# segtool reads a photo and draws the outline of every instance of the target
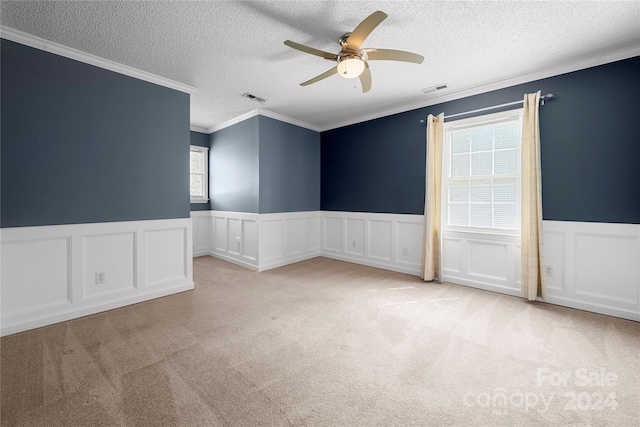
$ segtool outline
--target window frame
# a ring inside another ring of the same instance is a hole
[[[208,176],[208,156],[209,148],[195,145],[190,145],[190,156],[192,152],[197,152],[202,155],[203,163],[203,173],[201,174],[203,177],[203,190],[204,194],[201,196],[195,196],[191,195],[191,188],[190,191],[190,203],[206,203],[209,201]],[[190,182],[191,184],[191,175],[193,174],[190,168],[190,175],[189,173]],[[189,166],[191,167],[191,156]]]
[[[519,220],[521,213],[521,161],[522,139],[522,128],[523,108],[518,108],[496,113],[479,115],[472,117],[448,121],[444,123],[443,136],[442,194],[441,213],[443,231],[454,232],[511,236],[521,236],[521,225],[518,219],[516,229],[512,229],[489,227],[478,227],[454,225],[449,225],[449,184],[452,180],[451,171],[451,161],[452,131],[462,130],[492,124],[511,121],[516,119],[518,135],[517,160],[517,173],[511,174],[478,176],[478,178],[495,177],[511,178],[516,177],[517,187],[516,215]],[[494,147],[491,152],[496,152]],[[493,200],[490,205],[494,206]]]

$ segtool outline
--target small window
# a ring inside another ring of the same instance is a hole
[[[443,155],[443,203],[444,225],[446,229],[452,230],[515,234],[519,232],[520,224],[520,178],[521,110],[516,110],[445,123],[445,145]]]
[[[208,148],[196,146],[190,146],[190,198],[192,203],[203,203],[208,201]]]

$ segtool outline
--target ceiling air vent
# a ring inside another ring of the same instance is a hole
[[[445,89],[449,86],[445,83],[443,84],[441,84],[437,85],[422,89],[422,91],[425,95],[429,93]]]
[[[247,92],[247,93],[242,94],[242,96],[259,103],[263,104],[267,101],[266,100],[260,97],[259,97]]]

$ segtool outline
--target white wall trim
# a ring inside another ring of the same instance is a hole
[[[324,211],[309,211],[263,214],[211,211],[192,211],[191,215],[193,222],[193,256],[210,255],[258,271],[263,271],[320,256],[415,275],[420,275],[421,244],[423,221],[423,215],[382,214]],[[257,223],[257,227],[241,228],[243,221]],[[258,250],[257,256],[253,256],[253,246],[257,244]],[[338,228],[327,226],[327,220],[331,225],[337,222]],[[231,246],[239,245],[240,250]],[[235,234],[229,234],[233,228]]]
[[[195,93],[197,89],[195,87],[128,66],[69,47],[5,26],[0,26],[0,36],[5,39],[78,61],[122,74],[182,92],[190,94]]]
[[[640,55],[640,47],[632,46],[610,52],[606,52],[589,58],[580,58],[549,68],[501,80],[464,88],[451,92],[446,90],[444,94],[430,96],[419,101],[383,108],[373,113],[352,117],[346,120],[325,126],[317,126],[289,117],[263,109],[257,109],[220,124],[212,126],[206,129],[201,127],[193,130],[209,134],[241,122],[257,115],[261,115],[315,131],[322,132],[417,109],[476,95],[492,91],[535,81],[626,59]]]
[[[519,276],[520,254],[520,237],[511,235],[500,235],[486,233],[442,230],[442,281],[458,284],[495,292],[521,297],[521,282]]]
[[[205,133],[211,134],[212,133],[234,125],[244,121],[258,115],[258,111],[257,109],[241,115],[235,118],[217,125],[208,128]]]
[[[322,244],[321,255],[325,257],[369,266],[419,276],[421,264],[423,227],[424,215],[393,214],[333,211],[322,211]]]
[[[321,128],[315,126],[303,121],[293,118],[277,113],[264,109],[258,109],[258,114],[267,117],[283,122],[314,131],[319,132],[321,131]]]
[[[548,292],[545,301],[550,303],[633,320],[640,321],[640,224],[626,224],[556,221],[543,221],[544,243],[544,263],[553,269],[553,276],[546,278]]]
[[[422,252],[423,215],[413,215],[326,211],[300,212],[272,214],[252,214],[202,211],[191,213],[194,223],[194,255],[212,255],[259,272],[319,256],[419,276]],[[572,222],[564,221],[543,221],[545,266],[553,267],[554,275],[546,278],[548,291],[544,302],[632,320],[640,321],[640,225]],[[443,281],[514,296],[521,297],[520,263],[520,242],[518,236],[497,236],[478,233],[443,232]],[[255,222],[259,227],[250,229],[256,236],[241,235],[241,248],[245,245],[245,239],[256,239],[259,255],[252,261],[243,260],[238,253],[227,253],[224,248],[214,249],[211,220],[219,218],[221,230],[227,230],[226,217],[241,221],[243,216]]]
[[[187,290],[193,289],[191,220],[187,217],[178,219],[3,228],[0,237],[2,249],[1,282],[1,335],[10,334],[123,306]],[[97,284],[95,278],[97,272],[105,273],[105,283]]]
[[[321,213],[317,211],[294,212],[263,214],[259,214],[259,270],[264,271],[319,256],[321,249],[320,239],[321,221]]]
[[[257,271],[263,271],[312,258],[320,254],[320,211],[309,211],[269,214],[260,214],[218,211],[192,211],[191,216],[193,223],[193,256],[212,256]]]
[[[544,270],[551,267],[551,274],[545,277],[547,292],[544,302],[632,320],[640,321],[640,225],[559,221],[543,221]],[[443,279],[448,282],[521,297],[520,262],[520,246],[518,237],[481,235],[477,234],[443,231]],[[500,245],[504,246],[504,250],[495,250]],[[473,250],[472,245],[477,245],[479,249]],[[494,255],[487,256],[494,249]]]
[[[205,134],[207,134],[209,133],[209,129],[208,128],[195,125],[191,124],[193,125],[190,125],[190,131],[193,131]]]
[[[632,46],[610,52],[606,52],[593,57],[576,59],[550,68],[480,85],[463,88],[454,92],[445,91],[442,95],[430,97],[418,102],[404,104],[382,109],[374,113],[351,118],[328,126],[321,127],[319,131],[322,132],[350,125],[430,106],[500,89],[560,75],[630,58],[640,55],[640,47]],[[540,90],[546,90],[542,86]]]
[[[202,256],[209,255],[259,272],[258,235],[259,219],[258,214],[221,211],[192,211],[191,216],[193,223],[193,250],[194,256]]]
[[[320,132],[321,129],[313,125],[293,118],[263,109],[256,109],[230,120],[206,129],[203,133],[211,134],[212,133],[218,131],[259,115],[304,128],[318,132]]]
[[[37,328],[46,326],[61,322],[126,306],[182,292],[194,289],[194,285],[185,284],[172,287],[172,288],[121,299],[121,300],[104,303],[100,303],[84,308],[80,308],[73,311],[61,312],[57,314],[45,315],[28,320],[23,321],[19,324],[5,325],[3,321],[1,336],[4,336]],[[52,309],[57,308],[52,306]]]

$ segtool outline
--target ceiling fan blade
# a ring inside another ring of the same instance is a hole
[[[300,84],[302,86],[306,86],[317,82],[331,76],[331,75],[336,74],[337,74],[337,66],[311,79]]]
[[[376,49],[366,53],[368,60],[390,60],[408,62],[420,64],[424,61],[424,57],[420,55],[410,52],[398,50],[388,49]]]
[[[370,70],[368,65],[365,61],[365,68],[363,72],[359,75],[359,77],[362,87],[362,92],[364,93],[368,92],[371,88],[372,82]]]
[[[310,47],[294,42],[290,40],[285,40],[284,44],[290,47],[301,51],[307,53],[324,58],[330,60],[337,60],[337,55]]]
[[[381,11],[377,11],[366,18],[356,27],[348,38],[345,47],[351,50],[359,50],[363,42],[368,36],[388,15]]]

